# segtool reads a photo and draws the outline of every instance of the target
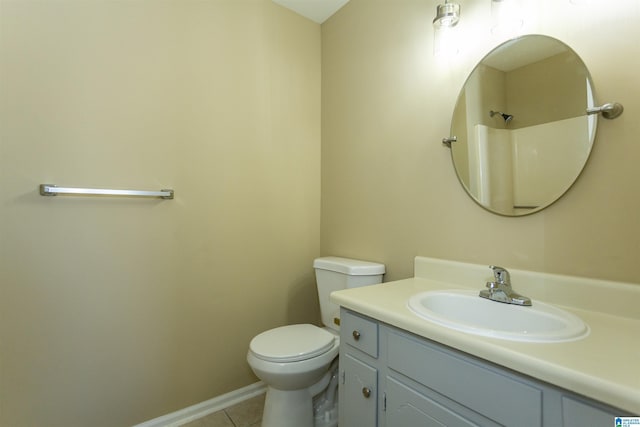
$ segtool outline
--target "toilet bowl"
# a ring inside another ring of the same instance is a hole
[[[339,307],[329,302],[329,293],[334,290],[380,283],[384,272],[384,265],[376,263],[333,257],[317,258],[314,264],[323,323],[328,327],[324,328],[309,324],[298,324],[279,327],[260,333],[251,340],[247,356],[247,360],[255,375],[267,385],[267,391],[261,427],[336,427],[338,420],[338,371],[337,362],[340,342],[338,329],[339,321]]]
[[[262,423],[263,427],[277,426],[282,427],[293,427],[314,426],[313,397],[324,389],[317,384],[327,381],[327,376],[331,363],[337,358],[339,350],[339,336],[323,328],[308,324],[299,324],[276,328],[259,334],[251,341],[247,360],[257,377],[266,383],[269,388],[265,401]],[[327,423],[326,426],[337,425],[337,418],[335,424]]]
[[[258,377],[271,386],[280,390],[292,390],[309,387],[319,380],[326,372],[329,365],[338,354],[339,348],[339,337],[322,328],[308,324],[299,324],[280,327],[261,333],[252,340],[248,354],[248,362]]]

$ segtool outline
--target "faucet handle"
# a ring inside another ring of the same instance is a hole
[[[489,293],[491,294],[496,291],[499,287],[498,283],[489,281],[488,283],[487,281],[485,287],[489,289]]]
[[[505,268],[497,266],[491,265],[488,267],[493,270],[495,279],[498,284],[506,285],[510,285],[510,274]]]

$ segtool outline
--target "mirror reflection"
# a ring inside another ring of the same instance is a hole
[[[593,88],[587,68],[574,51],[562,42],[546,36],[528,35],[506,42],[489,53],[472,71],[459,95],[453,115],[451,134],[458,139],[451,144],[452,158],[459,180],[472,198],[483,207],[495,213],[511,216],[526,215],[541,210],[554,202],[568,190],[582,170],[588,158],[594,140],[597,120],[596,115],[586,115],[587,108],[594,106]]]

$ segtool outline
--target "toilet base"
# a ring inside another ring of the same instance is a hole
[[[262,420],[262,427],[314,427],[312,397],[307,389],[297,390],[278,390],[268,386],[266,395],[263,415]]]
[[[329,369],[317,383],[308,388],[299,390],[281,390],[268,386],[266,395],[262,421],[262,427],[336,427],[338,423],[338,357],[332,363]]]

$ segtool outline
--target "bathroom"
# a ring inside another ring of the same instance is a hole
[[[0,426],[129,426],[247,387],[257,381],[246,362],[247,342],[262,330],[290,323],[318,322],[319,314],[312,265],[314,257],[330,254],[384,262],[387,281],[411,277],[415,255],[546,272],[639,283],[640,199],[637,194],[640,123],[634,117],[640,105],[637,77],[640,66],[639,28],[640,4],[633,0],[620,0],[613,9],[605,1],[523,0],[526,18],[519,32],[551,35],[572,47],[589,67],[599,102],[620,101],[626,110],[616,121],[600,120],[593,152],[580,178],[560,200],[537,214],[515,218],[496,215],[477,206],[461,188],[442,138],[448,135],[456,97],[470,71],[484,55],[507,38],[490,34],[490,0],[461,0],[461,51],[444,62],[433,56],[433,20],[438,0],[351,0],[321,25],[267,0],[53,0],[0,0],[0,171],[3,190],[0,199]],[[41,197],[37,187],[43,183],[84,187],[175,189],[173,201],[121,198]]]

